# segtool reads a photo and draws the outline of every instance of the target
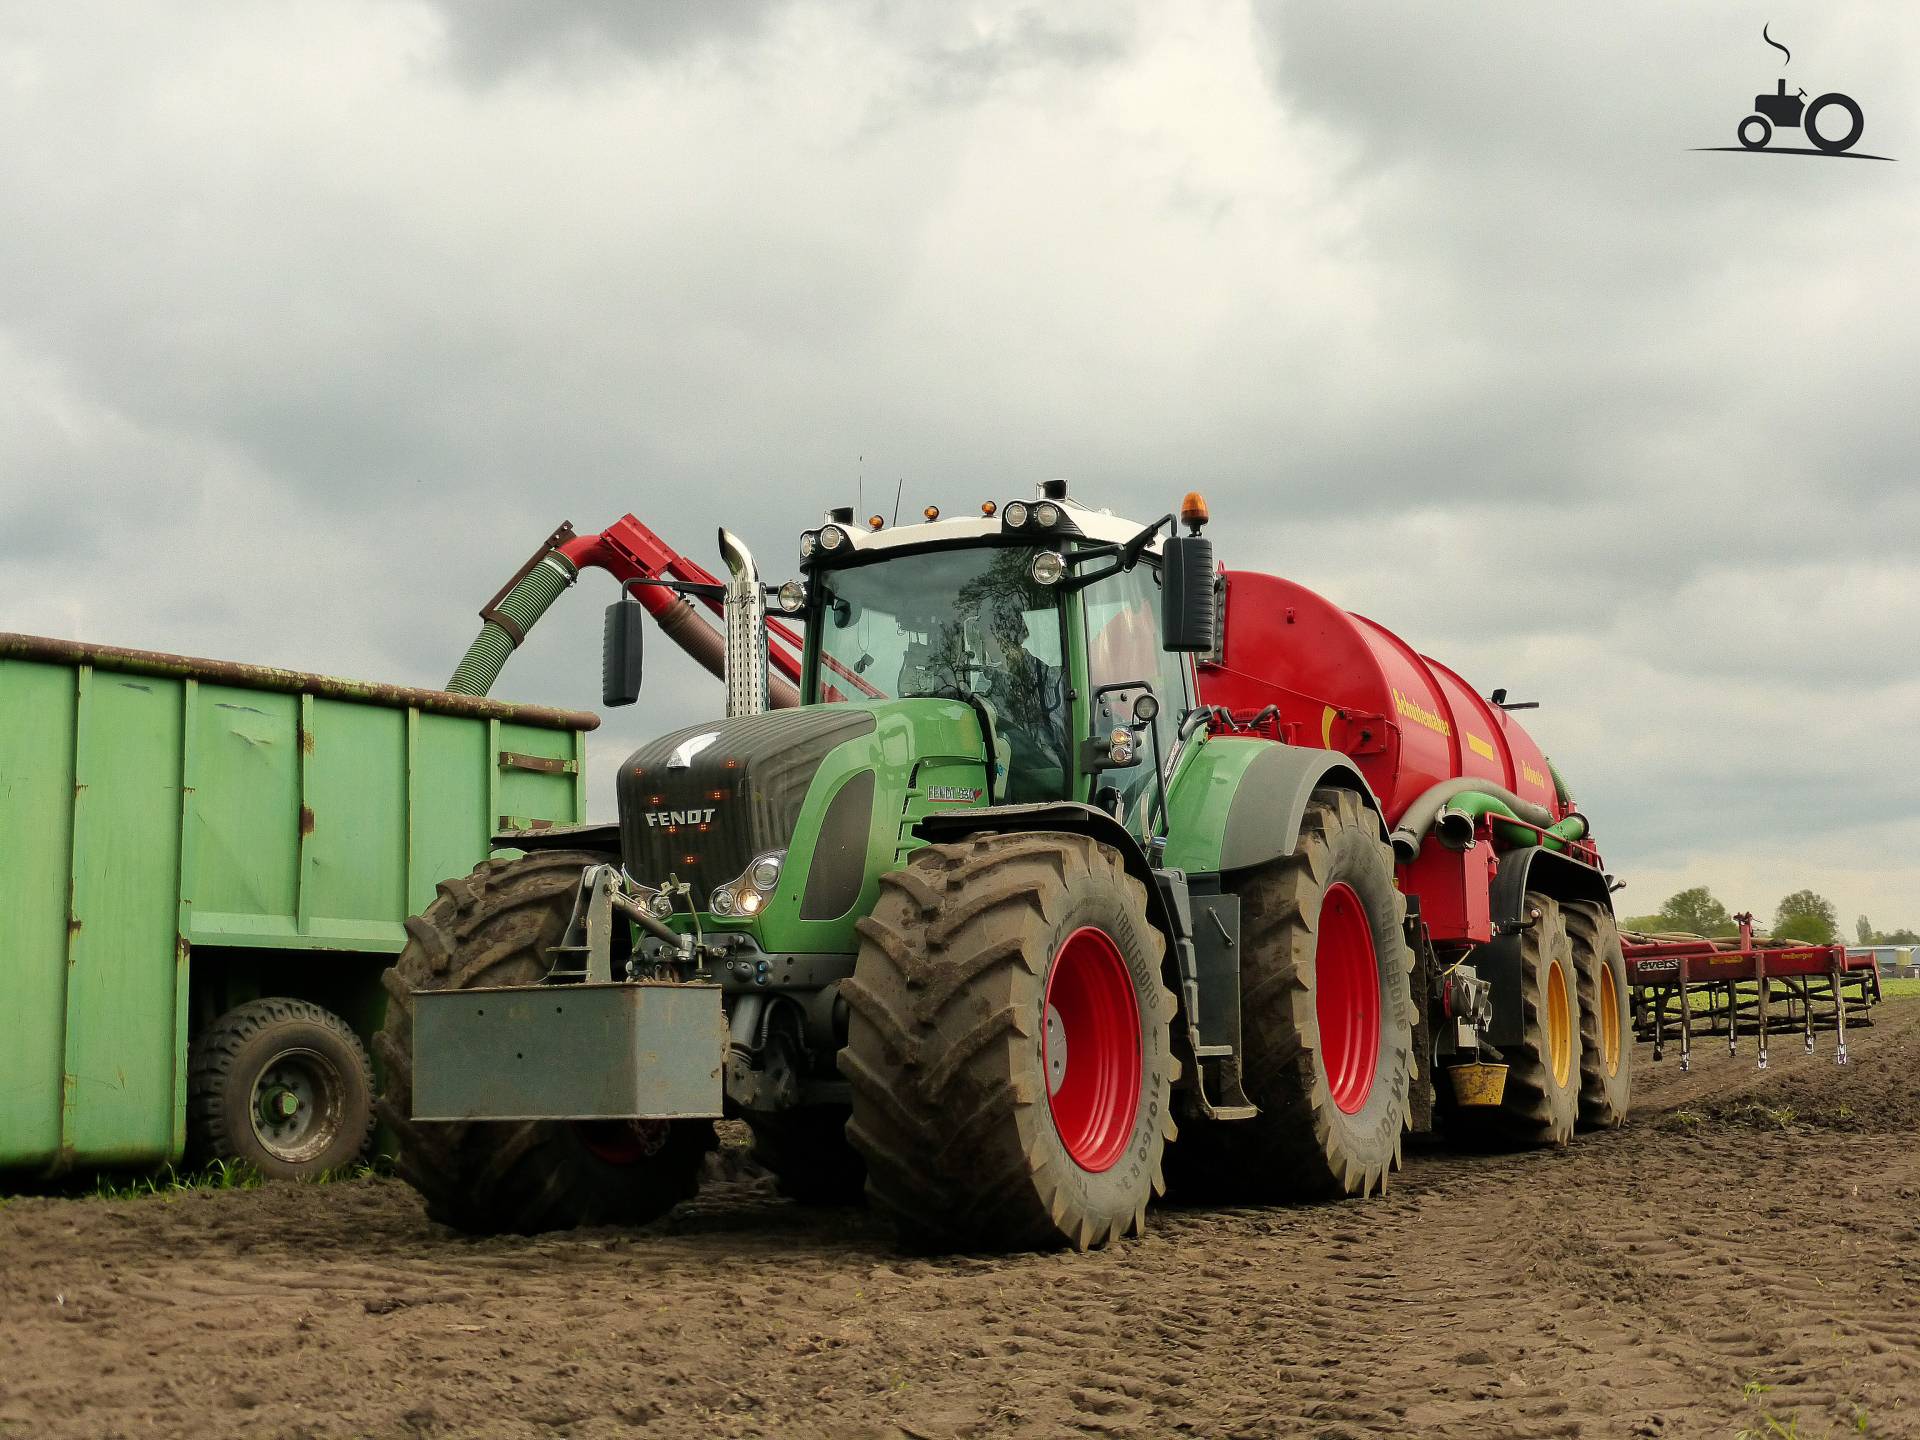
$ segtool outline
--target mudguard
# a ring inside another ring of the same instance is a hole
[[[1222,737],[1205,740],[1178,766],[1169,789],[1168,842],[1162,864],[1194,874],[1241,870],[1293,852],[1313,790],[1324,787],[1349,789],[1359,794],[1375,817],[1383,840],[1388,830],[1377,799],[1356,766],[1340,752],[1251,738]]]
[[[932,842],[953,842],[973,833],[1039,831],[1087,835],[1114,848],[1120,855],[1127,871],[1147,887],[1149,918],[1171,941],[1184,932],[1176,924],[1147,856],[1139,841],[1112,815],[1096,807],[1076,802],[1055,802],[963,808],[929,814],[916,824],[915,833]]]
[[[535,829],[498,831],[491,837],[490,846],[495,850],[537,851],[576,850],[599,852],[616,861],[620,854],[620,832],[617,822],[591,822],[575,824],[556,824]]]
[[[1535,846],[1511,850],[1503,855],[1490,892],[1491,917],[1496,926],[1509,925],[1524,918],[1525,896],[1535,890],[1562,901],[1594,901],[1612,911],[1608,880],[1602,872],[1567,856]],[[1501,933],[1471,952],[1469,959],[1480,978],[1492,984],[1493,1018],[1484,1039],[1495,1045],[1517,1044],[1524,1038],[1521,999],[1521,941],[1519,932]]]

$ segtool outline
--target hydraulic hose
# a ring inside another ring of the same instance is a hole
[[[1457,777],[1432,786],[1409,805],[1389,839],[1400,863],[1411,863],[1443,809],[1457,797],[1472,794],[1490,797],[1504,803],[1509,815],[1544,828],[1550,827],[1556,822],[1552,812],[1545,807],[1523,799],[1504,787],[1479,777]]]
[[[486,696],[510,656],[558,595],[574,583],[579,571],[572,561],[556,550],[545,555],[485,613],[481,630],[445,687],[453,693]]]
[[[1496,821],[1519,819],[1510,806],[1492,794],[1475,791],[1456,795],[1443,806],[1434,820],[1433,832],[1445,846],[1457,850],[1467,848],[1472,842],[1477,817],[1492,816]],[[1555,851],[1563,850],[1569,843],[1584,838],[1587,832],[1587,818],[1575,811],[1559,821],[1544,827],[1545,836],[1521,825],[1503,826],[1501,837],[1519,849],[1536,844]]]
[[[1553,781],[1558,802],[1564,809],[1571,809],[1575,803],[1566,782],[1549,756],[1547,760],[1548,769]]]

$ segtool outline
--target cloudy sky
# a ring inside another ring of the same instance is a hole
[[[1804,884],[1882,925],[1920,925],[1920,487],[1920,8],[1888,4],[1168,3],[811,4],[769,0],[127,5],[15,0],[0,25],[0,627],[437,685],[473,635],[475,608],[561,518],[590,531],[629,510],[704,561],[723,521],[785,575],[799,528],[859,493],[965,507],[1065,475],[1081,497],[1146,519],[1191,486],[1209,494],[1223,560],[1290,574],[1396,629],[1482,686],[1542,700],[1528,723],[1571,779],[1637,912],[1690,882],[1764,913]],[[1862,149],[1901,163],[1710,153],[1781,75],[1811,94],[1844,89],[1866,112]],[[497,694],[591,707],[605,577],[588,576],[509,666]],[[714,709],[718,686],[656,644],[647,701],[611,719],[593,750],[602,774],[641,735]]]

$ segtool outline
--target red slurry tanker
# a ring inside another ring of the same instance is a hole
[[[593,537],[562,530],[496,599],[451,688],[483,694],[524,632],[586,565],[623,581],[607,627],[606,701],[635,699],[644,611],[727,682],[727,714],[642,745],[620,768],[618,823],[512,836],[524,854],[443,886],[389,979],[384,1114],[401,1141],[401,1168],[440,1219],[478,1231],[651,1218],[692,1191],[714,1117],[739,1116],[787,1193],[823,1201],[864,1195],[918,1242],[962,1246],[1095,1245],[1138,1230],[1168,1181],[1202,1193],[1356,1195],[1384,1188],[1409,1130],[1564,1145],[1579,1126],[1617,1126],[1628,1109],[1632,1025],[1609,879],[1563,784],[1509,709],[1383,629],[1282,578],[1216,567],[1199,496],[1148,526],[1081,506],[1055,481],[1036,495],[898,527],[837,509],[799,538],[799,578],[768,587],[741,542],[722,531],[723,579],[671,551],[631,516]],[[725,615],[724,639],[699,616],[698,603]]]

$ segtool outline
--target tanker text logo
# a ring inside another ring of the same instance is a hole
[[[1881,160],[1893,160],[1886,156],[1849,153],[1864,133],[1864,116],[1860,105],[1850,96],[1837,92],[1823,93],[1809,101],[1806,90],[1797,86],[1795,94],[1788,94],[1786,78],[1779,79],[1775,92],[1756,95],[1752,112],[1735,127],[1739,146],[1694,147],[1702,151],[1745,152]],[[1771,144],[1777,131],[1799,130],[1809,145]],[[1785,56],[1782,65],[1791,64],[1791,50],[1770,36],[1769,26],[1763,25],[1762,39]]]
[[[1434,711],[1423,706],[1403,695],[1396,687],[1391,691],[1397,713],[1403,718],[1450,738],[1452,734],[1450,723]]]

